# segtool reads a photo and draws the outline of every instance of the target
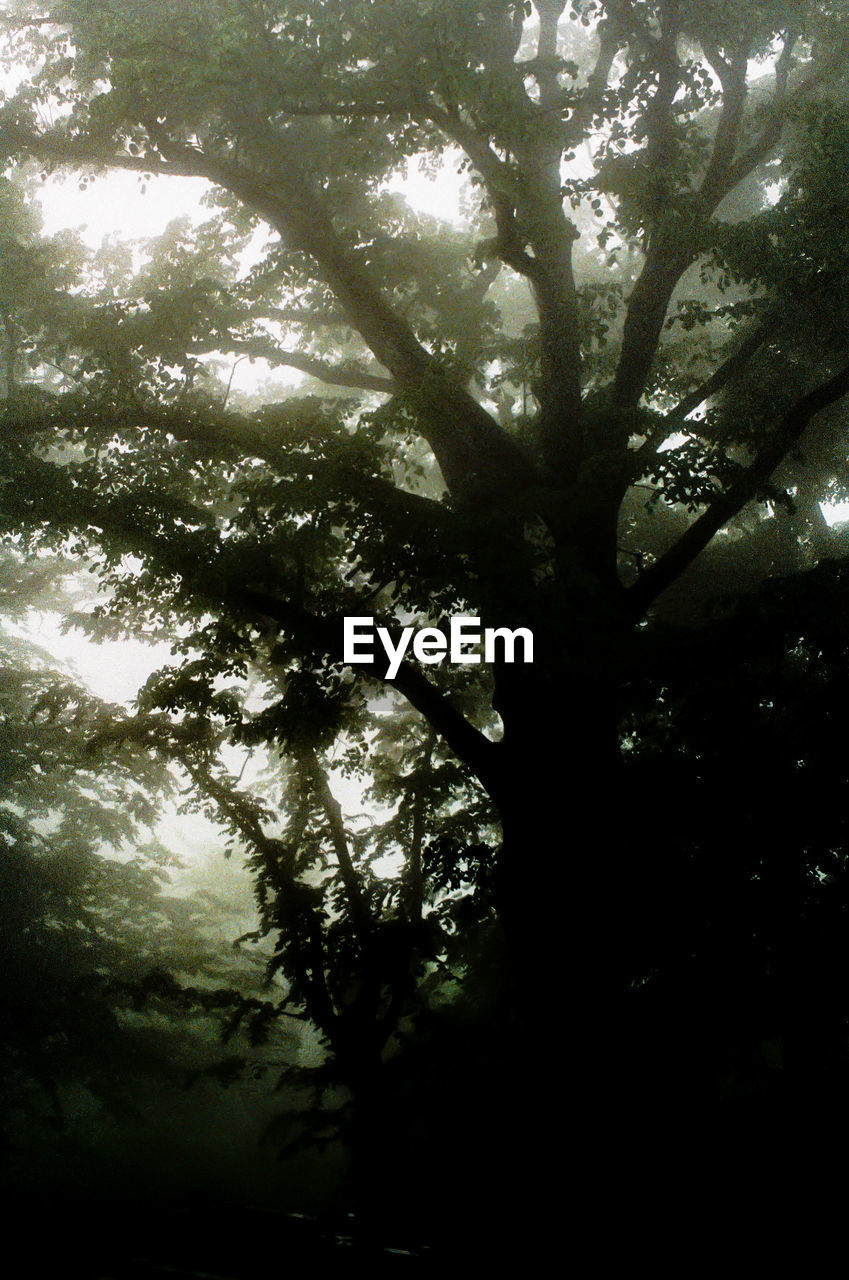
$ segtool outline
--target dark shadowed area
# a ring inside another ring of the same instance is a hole
[[[849,1091],[849,533],[839,518],[849,498],[849,5],[839,0],[169,0],[2,0],[0,27],[0,1188],[8,1235],[23,1238],[35,1275],[253,1277],[290,1268],[477,1269],[493,1265],[615,1268],[675,1256],[680,1273],[741,1230],[763,1244],[844,1194]],[[142,225],[150,185],[187,207],[156,234],[89,238],[60,224],[57,179],[127,202],[126,227]],[[456,617],[533,635],[533,663],[481,646],[438,662],[420,646],[387,660],[405,628],[447,632]],[[345,618],[385,629],[371,664],[344,653]],[[121,696],[99,697],[98,661]]]

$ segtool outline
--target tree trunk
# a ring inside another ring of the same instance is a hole
[[[639,991],[641,957],[654,905],[651,900],[656,843],[664,836],[655,826],[646,833],[619,748],[618,671],[611,670],[605,683],[585,670],[567,683],[562,679],[557,702],[552,681],[505,712],[505,795],[500,804],[504,838],[498,875],[498,905],[511,956],[518,1005],[527,1032],[526,1077],[516,1085],[529,1101],[522,1192],[527,1204],[552,1222],[563,1222],[563,1197],[569,1195],[569,1215],[578,1231],[608,1227],[612,1210],[624,1227],[628,1213],[653,1215],[656,1194],[674,1200],[681,1161],[701,1161],[702,1140],[681,1118],[674,1056],[668,1054],[668,1022],[644,1017]],[[552,1180],[552,1156],[559,1171]]]

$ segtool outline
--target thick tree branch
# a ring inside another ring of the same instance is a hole
[[[782,324],[782,318],[776,315],[762,322],[713,373],[691,392],[680,400],[676,406],[665,415],[664,423],[669,427],[682,421],[711,396],[715,394],[738,375],[762,346],[773,337]]]
[[[849,364],[830,379],[803,397],[785,415],[768,442],[738,479],[699,516],[676,543],[645,571],[627,593],[631,608],[636,616],[642,616],[653,601],[683,573],[725,524],[742,510],[745,505],[754,497],[799,440],[814,416],[849,392]]]
[[[639,402],[651,372],[672,295],[681,276],[693,257],[691,247],[682,243],[679,230],[672,215],[662,216],[653,233],[646,260],[628,301],[621,350],[614,383],[614,401],[621,407],[632,407]]]
[[[518,273],[532,279],[537,269],[533,259],[526,251],[526,241],[517,214],[517,208],[521,197],[516,175],[505,161],[494,151],[490,142],[460,116],[459,111],[446,109],[428,99],[423,101],[421,108],[422,114],[441,129],[445,136],[458,145],[473,164],[484,182],[496,221],[498,235],[492,249],[504,262]]]
[[[295,164],[284,160],[283,183],[272,191],[268,185],[232,163],[217,161],[181,146],[178,161],[234,192],[291,238],[318,263],[360,334],[377,358],[422,406],[422,432],[433,450],[448,487],[460,499],[488,490],[512,488],[518,479],[530,482],[535,472],[529,459],[467,391],[452,381],[387,302],[365,269],[353,262],[314,195],[303,182]]]
[[[417,339],[405,321],[395,312],[365,269],[351,259],[315,193],[305,184],[296,160],[286,156],[282,138],[278,158],[279,177],[273,183],[232,160],[210,156],[198,148],[160,140],[154,153],[140,157],[107,150],[83,139],[25,129],[15,125],[5,127],[5,144],[57,164],[88,164],[169,175],[203,177],[227,189],[254,209],[299,249],[314,259],[359,333],[377,358],[421,407],[421,430],[435,455],[447,485],[460,501],[494,495],[536,480],[536,470],[526,452],[503,432],[496,421],[460,386],[456,384]]]
[[[234,452],[279,463],[282,435],[263,412],[250,418],[233,413],[220,412],[214,417],[204,418],[196,414],[188,415],[176,409],[170,411],[147,403],[134,407],[132,420],[125,413],[120,422],[123,431],[133,424],[144,430],[155,428],[177,440],[193,443],[210,452],[214,451],[225,457]],[[366,473],[345,463],[315,459],[312,465],[330,480],[338,482],[341,494],[362,501],[386,514],[425,528],[460,533],[464,525],[462,517],[438,501],[400,488],[384,476]],[[30,410],[26,423],[26,434],[35,436],[62,428],[62,419],[55,406],[49,405],[42,416]],[[115,425],[112,412],[103,416],[104,425]],[[96,422],[95,411],[90,410],[89,423]],[[96,522],[90,510],[86,515]]]
[[[736,151],[741,129],[747,93],[747,69],[750,43],[748,39],[742,41],[730,63],[722,58],[705,37],[701,42],[705,55],[719,77],[722,85],[722,103],[710,161],[700,188],[701,197],[711,208],[717,202],[717,195],[727,180]]]
[[[758,167],[779,142],[783,128],[792,108],[843,69],[849,57],[849,37],[844,37],[792,92],[788,94],[788,80],[792,62],[792,53],[797,37],[791,32],[785,40],[781,55],[776,63],[776,83],[766,122],[753,142],[730,165],[724,182],[716,194],[715,204]]]
[[[573,480],[583,458],[581,383],[582,367],[579,312],[573,266],[573,247],[579,233],[564,212],[560,170],[565,143],[557,71],[558,22],[566,4],[559,0],[533,0],[540,19],[535,73],[541,96],[533,129],[517,143],[516,154],[520,172],[518,218],[533,255],[534,269],[529,276],[539,317],[541,379],[535,389],[540,409],[535,431],[548,469],[559,482]]]
[[[377,660],[369,670],[370,676],[395,688],[419,711],[461,761],[469,767],[490,794],[498,788],[500,775],[498,746],[472,725],[414,663],[402,661],[396,676],[389,681]],[[318,618],[291,601],[286,601],[249,587],[232,587],[227,598],[244,608],[272,619],[285,628],[294,630],[305,645],[314,652],[326,654],[337,661],[342,661],[343,618]]]
[[[675,219],[669,208],[668,174],[675,155],[673,102],[679,84],[680,70],[677,53],[679,26],[679,0],[665,0],[661,7],[663,24],[660,38],[654,42],[653,56],[657,66],[658,84],[645,116],[646,146],[646,163],[658,188],[655,202],[659,211],[651,235],[645,262],[628,301],[620,356],[614,382],[614,400],[620,407],[636,405],[641,396],[653,362],[671,296],[678,279],[692,256],[691,248],[681,244]]]
[[[558,30],[559,20],[565,8],[565,0],[533,0],[539,21],[536,58],[534,64],[534,70],[540,92],[540,105],[545,109],[549,109],[556,105],[558,97]]]
[[[341,806],[331,790],[326,772],[313,748],[300,748],[296,753],[302,768],[310,779],[327,821],[343,884],[354,924],[363,944],[367,945],[369,934],[373,923],[367,902],[363,894],[360,878],[353,863],[344,824]]]
[[[760,164],[779,141],[786,116],[788,80],[797,34],[788,33],[776,65],[775,86],[766,122],[757,137],[743,153],[736,155],[741,128],[747,88],[745,66],[740,70],[737,60],[723,80],[723,106],[712,158],[700,189],[700,197],[705,208],[710,211],[732,190]],[[821,80],[817,72],[795,91],[794,102]]]
[[[662,177],[674,158],[674,123],[673,102],[679,86],[680,68],[677,51],[677,44],[680,28],[680,0],[661,0],[662,27],[660,39],[656,42],[655,51],[658,79],[656,90],[646,110],[645,121],[649,164]]]
[[[687,417],[711,396],[721,390],[741,372],[761,347],[773,337],[782,324],[782,318],[776,314],[762,322],[717,368],[711,375],[667,412],[643,444],[631,453],[632,475],[637,477],[650,459],[656,455],[658,448],[674,431],[678,430]]]
[[[844,40],[790,95],[787,88],[795,35],[787,35],[776,69],[776,84],[767,122],[754,142],[740,154],[735,154],[742,126],[742,112],[745,99],[743,45],[731,63],[723,60],[718,63],[723,79],[723,105],[711,160],[697,198],[701,216],[709,216],[726,196],[759,165],[778,142],[790,109],[845,64],[849,46]],[[618,405],[635,405],[643,394],[656,354],[669,303],[680,277],[693,260],[694,251],[682,234],[674,213],[662,213],[652,235],[644,266],[629,298],[614,392]]]
[[[572,478],[582,458],[580,324],[572,261],[573,245],[578,232],[564,214],[559,167],[564,145],[556,67],[557,19],[565,6],[558,0],[538,4],[540,16],[539,55],[535,62],[542,95],[539,106],[534,106],[528,121],[527,136],[515,148],[516,164],[510,165],[495,153],[489,140],[462,119],[458,110],[445,110],[428,101],[422,107],[423,112],[463,149],[483,179],[495,215],[497,234],[492,250],[509,266],[530,281],[540,320],[541,376],[538,391],[540,410],[537,431],[542,453],[550,470],[560,478]],[[615,51],[605,42],[600,64],[605,78]]]
[[[74,527],[108,531],[136,554],[153,555],[162,568],[184,579],[210,604],[268,617],[296,636],[306,651],[343,662],[343,616],[317,617],[298,604],[236,582],[223,587],[214,568],[211,587],[203,581],[207,562],[199,563],[196,569],[187,566],[185,551],[177,551],[167,537],[147,530],[129,519],[126,507],[121,504],[113,512],[108,504],[60,484],[50,496],[51,515],[72,519]],[[491,795],[497,790],[501,781],[499,747],[471,724],[413,662],[403,661],[394,679],[388,680],[379,660],[369,670],[369,676],[398,690],[435,730]],[[422,498],[427,513],[439,505]],[[401,495],[417,505],[416,495]],[[52,467],[58,476],[63,468]]]

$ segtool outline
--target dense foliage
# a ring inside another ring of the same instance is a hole
[[[849,495],[846,442],[849,9],[839,2],[617,2],[180,0],[171,4],[66,0],[40,9],[5,4],[6,56],[17,77],[0,110],[0,141],[33,182],[56,167],[207,178],[209,219],[174,223],[156,243],[87,256],[73,237],[40,238],[21,175],[4,186],[0,303],[5,355],[2,522],[24,547],[63,549],[97,572],[108,597],[84,622],[95,634],[170,638],[176,659],[146,683],[134,720],[103,729],[100,747],[133,741],[188,772],[196,796],[250,852],[273,973],[286,993],[240,1011],[257,1035],[282,1015],[309,1019],[330,1051],[328,1075],[349,1089],[362,1152],[401,1047],[415,1034],[444,1074],[500,1052],[522,1092],[541,1070],[504,1046],[557,1031],[567,1039],[561,1087],[542,1074],[563,1126],[531,1119],[504,1142],[508,1160],[569,1136],[592,1184],[610,1151],[638,1150],[646,1188],[679,1158],[710,1181],[727,1158],[715,1134],[767,1133],[782,1107],[800,1116],[811,1088],[839,1097],[849,1005],[845,974],[845,545],[820,505]],[[396,676],[342,662],[342,617],[372,615],[385,626],[436,625],[458,612],[535,632],[534,665],[401,666]],[[455,224],[418,214],[397,191],[401,173],[466,174]],[[250,400],[230,386],[236,360],[304,374]],[[466,1000],[462,1035],[429,1025],[448,992]],[[234,774],[250,750],[269,763],[252,787]],[[355,819],[339,803],[343,784],[371,814]]]
[[[35,610],[54,610],[68,604],[67,582],[80,579],[74,566],[44,557],[28,565],[18,556],[6,553],[0,565],[0,596],[3,606],[0,775],[0,920],[2,927],[0,1143],[19,1162],[34,1123],[61,1133],[82,1089],[113,1113],[126,1114],[132,1107],[134,1089],[144,1080],[181,1082],[221,1057],[213,1031],[198,1026],[213,1008],[227,1013],[239,1003],[233,968],[217,937],[208,902],[169,884],[176,860],[154,837],[159,805],[173,790],[173,780],[159,759],[128,749],[103,762],[91,748],[98,734],[127,715],[120,707],[104,705],[14,627]]]

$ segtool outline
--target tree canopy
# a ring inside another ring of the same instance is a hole
[[[162,761],[131,748],[103,762],[90,750],[93,736],[127,715],[120,707],[104,705],[10,624],[31,610],[62,606],[64,582],[80,578],[77,566],[44,557],[29,565],[7,550],[0,564],[0,592],[3,610],[0,781],[0,912],[2,916],[2,1090],[0,1094],[0,1142],[14,1151],[28,1131],[23,1116],[62,1130],[69,1087],[83,1088],[115,1112],[130,1107],[129,1079],[181,1079],[220,1052],[189,1031],[185,1011],[203,1012],[204,998],[188,984],[201,982],[210,1008],[238,1004],[233,971],[208,925],[209,905],[192,894],[166,891],[175,858],[152,836],[159,805],[174,783]]]
[[[286,995],[242,1011],[257,1029],[281,1016],[307,1017],[320,1031],[361,1124],[373,1123],[388,1062],[452,982],[509,1037],[567,1037],[558,1139],[527,1123],[530,1150],[577,1133],[578,1161],[598,1178],[608,1152],[662,1133],[646,1165],[649,1185],[673,1157],[679,1115],[704,1171],[721,1166],[710,1130],[756,1125],[817,1089],[839,1096],[849,999],[844,983],[846,567],[844,539],[821,505],[849,498],[846,440],[849,9],[843,3],[445,0],[171,0],[4,4],[4,55],[12,77],[0,110],[0,142],[10,165],[0,210],[3,526],[23,547],[62,549],[98,573],[107,595],[83,623],[95,633],[171,639],[176,657],[140,691],[137,717],[102,729],[93,750],[133,742],[179,765],[253,861],[262,921]],[[73,236],[41,237],[31,209],[40,178],[60,169],[208,179],[208,220],[177,222],[148,246],[87,253]],[[534,664],[353,666],[342,660],[343,617],[370,616],[387,628],[440,625],[458,613],[535,634]],[[456,221],[424,216],[399,191],[409,172],[466,175]],[[244,358],[303,375],[250,398],[232,389],[232,370]],[[255,749],[270,763],[252,788],[236,777],[232,762]],[[342,777],[372,813],[353,819],[340,803]]]

